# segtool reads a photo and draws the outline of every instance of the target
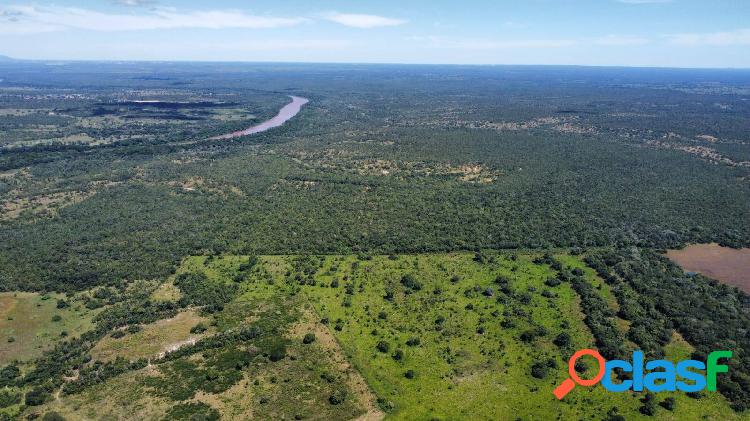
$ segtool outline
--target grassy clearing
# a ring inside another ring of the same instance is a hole
[[[156,420],[161,419],[171,405],[169,400],[153,396],[143,385],[143,381],[150,374],[149,368],[141,371],[124,374],[81,394],[62,397],[34,410],[36,414],[44,414],[50,411],[54,411],[64,416],[65,420],[91,420],[95,419],[122,420],[140,419],[145,420]]]
[[[205,273],[205,281],[238,288],[236,297],[213,313],[184,312],[172,319],[159,321],[121,339],[104,338],[91,354],[103,360],[119,355],[132,359],[146,355],[129,350],[158,345],[184,336],[169,336],[202,318],[216,335],[254,326],[265,334],[257,339],[209,349],[122,375],[76,395],[64,396],[33,411],[39,415],[52,408],[74,420],[94,417],[160,419],[166,415],[217,411],[226,419],[433,419],[488,419],[499,420],[566,419],[601,419],[615,413],[634,420],[656,419],[639,413],[643,394],[606,392],[601,386],[574,389],[562,402],[555,399],[551,392],[567,375],[567,359],[577,349],[593,347],[593,337],[584,323],[578,296],[567,283],[550,282],[557,272],[547,265],[534,263],[535,254],[490,254],[477,261],[474,254],[458,253],[366,257],[346,256],[264,256],[248,271],[239,270],[249,256],[187,257],[176,274]],[[694,400],[681,393],[657,393],[657,403],[670,396],[676,400],[673,411],[657,406],[657,419],[741,419],[718,392]],[[566,268],[578,268],[611,306],[618,304],[609,288],[575,256],[559,255],[558,259]],[[668,359],[677,360],[688,357],[693,348],[677,334],[665,350]],[[284,358],[273,360],[267,350],[284,343]],[[176,299],[172,283],[155,294]],[[583,377],[593,377],[593,364],[589,361]]]
[[[85,309],[81,305],[74,303],[64,308],[57,308],[58,300],[66,297],[56,294],[41,295],[36,293],[12,292],[10,293],[0,293],[0,364],[6,364],[14,360],[25,361],[40,355],[46,349],[52,346],[65,334],[69,336],[77,336],[93,327],[91,320],[98,311]]]
[[[29,411],[41,415],[51,410],[61,413],[68,419],[162,419],[170,414],[180,419],[187,419],[198,411],[219,411],[224,419],[302,419],[311,420],[354,419],[363,415],[378,414],[375,401],[363,379],[357,380],[332,335],[324,336],[302,295],[288,294],[278,286],[265,280],[266,274],[262,264],[243,282],[235,282],[238,267],[247,257],[229,257],[225,259],[210,259],[198,257],[186,259],[177,274],[192,272],[205,274],[208,283],[239,283],[243,291],[219,311],[201,316],[194,311],[180,313],[177,317],[143,326],[143,330],[120,339],[104,338],[91,353],[95,359],[111,359],[118,355],[133,360],[144,355],[143,348],[156,349],[178,330],[190,329],[199,319],[212,328],[205,334],[228,334],[254,325],[262,335],[248,342],[231,342],[167,361],[152,360],[152,364],[142,369],[112,378],[103,384],[73,395],[63,395],[54,401]],[[276,348],[278,344],[283,344],[284,351],[281,359],[272,358],[267,350]],[[317,328],[319,340],[303,344],[304,335]]]
[[[154,323],[142,326],[141,330],[135,333],[129,333],[119,338],[108,336],[100,340],[90,353],[93,359],[103,361],[110,361],[120,356],[132,361],[141,358],[156,358],[165,353],[176,349],[185,344],[194,343],[199,339],[210,334],[210,330],[200,334],[190,332],[199,323],[209,326],[207,318],[201,317],[194,309],[178,313],[175,317],[158,321]]]
[[[150,299],[154,301],[169,301],[176,302],[181,296],[179,289],[175,286],[172,279],[171,279],[159,285],[151,294]]]
[[[641,395],[611,394],[600,387],[576,389],[560,403],[550,393],[565,376],[567,359],[573,350],[593,346],[593,339],[583,322],[576,295],[566,283],[549,288],[544,281],[554,275],[549,267],[532,263],[531,256],[499,257],[495,263],[479,264],[468,254],[442,255],[399,256],[396,260],[380,257],[358,262],[352,257],[325,257],[322,269],[315,274],[316,285],[302,288],[320,315],[327,318],[347,354],[381,399],[385,407],[393,407],[390,416],[395,419],[534,419],[602,417],[614,409],[628,419],[651,419],[638,413]],[[710,418],[739,418],[717,393],[695,401],[675,392],[676,408],[673,412],[658,408],[659,419],[687,419],[701,413]],[[533,363],[550,359],[556,364],[541,380],[531,376]],[[412,274],[421,285],[419,290],[407,289],[400,281],[405,274]],[[499,274],[509,279],[511,293],[503,294],[494,282]],[[570,346],[560,348],[552,342],[563,331],[570,335]],[[523,333],[543,327],[547,333],[528,341],[520,339]],[[610,293],[587,269],[585,274],[600,290],[606,300]],[[564,260],[565,265],[581,267],[583,263],[572,257]],[[409,346],[406,342],[415,337],[420,339],[419,346]],[[377,350],[380,341],[388,344],[388,352]],[[393,357],[399,348],[404,355],[398,360]],[[487,288],[493,288],[493,296],[483,295]],[[351,284],[352,295],[346,293],[346,284]],[[415,375],[410,379],[405,376],[411,369]],[[338,279],[338,288],[328,287]],[[671,394],[659,394],[660,401]],[[467,292],[477,286],[477,293]]]

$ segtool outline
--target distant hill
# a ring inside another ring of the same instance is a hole
[[[14,61],[15,59],[12,58],[7,56],[1,55],[0,56],[0,62]]]

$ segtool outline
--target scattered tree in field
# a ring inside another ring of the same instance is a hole
[[[676,404],[674,397],[666,397],[659,405],[666,409],[672,412],[675,408],[675,402]]]
[[[383,341],[382,340],[377,343],[376,348],[379,351],[383,353],[385,353],[389,352],[390,348],[389,342]]]
[[[331,394],[329,398],[329,403],[332,405],[338,405],[342,403],[347,399],[348,395],[348,393],[344,390],[337,390]]]

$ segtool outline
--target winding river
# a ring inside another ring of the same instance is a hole
[[[280,126],[300,112],[302,106],[310,101],[306,98],[294,96],[290,96],[292,101],[280,109],[277,115],[270,119],[258,124],[243,130],[221,135],[211,138],[211,140],[217,140],[230,139],[262,132]]]

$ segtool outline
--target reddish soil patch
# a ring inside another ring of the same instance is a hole
[[[737,287],[750,294],[750,248],[740,249],[735,249],[719,246],[717,243],[691,245],[681,250],[671,250],[667,251],[667,257],[687,271],[700,273],[706,276]]]

